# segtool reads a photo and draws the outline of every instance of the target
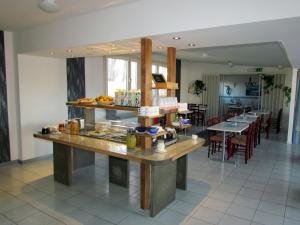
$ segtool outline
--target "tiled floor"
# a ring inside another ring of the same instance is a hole
[[[52,174],[52,159],[46,159],[28,163],[22,165],[14,164],[0,166],[0,225],[16,224],[25,225],[47,225],[70,224],[103,225],[115,224],[128,225],[177,225],[202,225],[206,224],[237,225],[252,224],[277,225],[300,225],[300,148],[296,146],[289,146],[279,141],[273,140],[262,140],[263,144],[255,150],[254,156],[246,166],[242,159],[235,168],[232,162],[223,164],[216,160],[207,160],[207,152],[205,148],[196,151],[189,155],[189,170],[188,191],[177,190],[176,199],[168,208],[154,218],[149,217],[147,213],[139,208],[139,168],[137,164],[131,164],[129,190],[108,183],[107,160],[105,156],[97,155],[96,166],[79,170],[74,175],[74,183],[71,188],[54,182]]]

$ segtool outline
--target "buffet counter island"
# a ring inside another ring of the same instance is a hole
[[[100,96],[93,98],[74,99],[66,104],[72,111],[79,107],[84,115],[80,114],[79,118],[74,118],[65,124],[59,124],[59,132],[51,133],[50,128],[43,128],[42,132],[34,134],[34,138],[53,141],[54,180],[66,185],[72,185],[72,174],[77,169],[95,164],[95,153],[107,155],[109,163],[109,182],[125,187],[129,186],[129,161],[134,161],[140,163],[140,208],[150,211],[150,216],[156,215],[175,200],[176,188],[187,190],[187,154],[199,148],[204,144],[204,140],[193,134],[193,138],[176,135],[176,127],[189,126],[189,120],[182,118],[178,119],[178,110],[188,107],[186,103],[178,104],[175,92],[180,88],[176,80],[176,49],[172,47],[167,47],[167,61],[168,73],[166,81],[162,74],[152,74],[152,40],[148,38],[141,38],[141,90],[124,90],[116,91],[114,99],[110,96]],[[137,116],[138,126],[129,126],[125,132],[119,124],[115,123],[110,127],[104,122],[100,123],[95,121],[95,110],[107,110],[108,115],[111,110],[129,111]],[[159,89],[167,89],[167,96],[162,97],[157,94]],[[154,90],[157,96],[152,96]],[[87,124],[92,124],[89,129]],[[151,83],[154,79],[155,84]]]
[[[79,135],[72,135],[64,133],[48,134],[35,133],[33,137],[53,142],[53,151],[54,177],[55,181],[67,185],[72,185],[72,173],[77,169],[95,164],[95,153],[100,153],[109,156],[109,182],[128,188],[129,182],[129,162],[130,160],[149,165],[150,181],[140,185],[141,193],[149,192],[150,214],[153,217],[163,209],[175,199],[176,188],[186,190],[187,184],[187,154],[199,148],[204,144],[204,140],[200,138],[194,140],[190,137],[182,136],[178,136],[178,142],[167,147],[165,153],[157,153],[151,149],[143,150],[137,147],[133,149],[127,148],[126,144],[119,143],[102,139],[87,137]]]

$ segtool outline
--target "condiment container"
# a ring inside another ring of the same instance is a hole
[[[58,130],[61,132],[63,132],[65,129],[65,124],[64,123],[60,123],[59,126]]]
[[[137,139],[135,134],[135,130],[131,128],[127,131],[126,144],[127,142],[127,148],[134,148],[136,147]]]
[[[70,134],[73,135],[77,135],[79,134],[80,126],[80,125],[77,120],[72,120],[70,124]]]

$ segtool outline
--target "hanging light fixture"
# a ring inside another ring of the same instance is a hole
[[[56,2],[55,0],[42,0],[38,3],[38,7],[43,11],[49,13],[54,13],[58,11],[59,11],[60,7]]]

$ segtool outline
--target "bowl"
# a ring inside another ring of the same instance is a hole
[[[182,119],[182,124],[184,125],[188,125],[189,123],[189,119]]]
[[[145,133],[147,130],[147,128],[142,126],[138,126],[140,127],[136,127],[136,131],[139,133]]]
[[[157,134],[157,133],[159,129],[160,128],[154,127],[150,127],[146,130],[148,130],[148,133],[153,134]]]

